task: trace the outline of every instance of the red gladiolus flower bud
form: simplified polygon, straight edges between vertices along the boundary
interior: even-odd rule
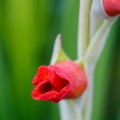
[[[44,66],[44,65],[39,67],[38,70],[38,71],[32,82],[33,85],[35,85],[35,87],[33,91],[32,92],[32,97],[37,100],[48,100],[52,101],[56,103],[65,98],[67,99],[71,98],[75,98],[81,95],[85,89],[87,85],[87,78],[85,73],[83,69],[79,66],[73,62],[69,61],[65,62],[62,62],[54,65]]]
[[[114,16],[120,14],[120,0],[103,0],[103,6],[105,11],[108,15],[109,16],[113,17]]]

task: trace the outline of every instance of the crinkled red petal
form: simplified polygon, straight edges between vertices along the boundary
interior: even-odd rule
[[[62,89],[61,87],[61,91],[57,91],[55,87],[54,89],[54,86],[49,82],[51,81],[44,81],[40,83],[39,83],[32,92],[32,97],[37,100],[50,100],[56,103],[57,102],[64,98],[69,92],[71,88],[69,84],[68,83],[65,87],[64,85]]]
[[[44,81],[42,80],[52,79],[54,75],[53,73],[55,73],[52,71],[54,70],[49,67],[43,65],[39,67],[37,73],[32,82],[33,86],[34,85],[40,84],[38,83]]]

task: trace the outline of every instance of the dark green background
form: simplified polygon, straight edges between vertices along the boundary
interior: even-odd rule
[[[62,34],[62,45],[66,52],[72,59],[76,59],[77,43],[77,32],[79,0],[0,0],[0,120],[60,120],[58,105],[50,102],[36,101],[31,98],[31,92],[33,88],[31,82],[35,74],[38,67],[42,64],[48,65],[51,57],[54,40],[57,34],[60,33]],[[118,19],[114,25],[111,31],[109,36],[105,47],[96,67],[95,76],[94,90],[93,115],[92,120],[120,120],[120,19]]]

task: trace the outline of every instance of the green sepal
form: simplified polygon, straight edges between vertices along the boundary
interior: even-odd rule
[[[62,48],[61,48],[59,52],[58,59],[57,57],[56,63],[64,61],[68,61],[69,60],[68,56],[67,56]]]
[[[74,62],[77,64],[84,69],[84,60],[82,59],[83,60],[78,60]]]
[[[62,35],[58,34],[55,41],[52,55],[50,64],[54,64],[60,62],[71,60],[69,58],[65,53],[61,45],[61,36]]]

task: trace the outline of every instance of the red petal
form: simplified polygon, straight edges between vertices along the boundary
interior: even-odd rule
[[[44,81],[40,83],[39,83],[32,92],[32,96],[34,99],[38,99],[39,100],[42,94],[48,93],[54,90],[54,89],[50,82],[48,81]]]
[[[38,75],[36,75],[33,80],[32,83],[33,85],[37,85],[39,83],[39,79]]]
[[[35,85],[39,84],[39,82],[43,79],[41,78],[45,78],[46,74],[46,66],[42,65],[44,66],[41,66],[39,67],[36,75],[33,79],[32,84]]]
[[[64,98],[69,92],[70,90],[70,86],[68,85],[63,88],[60,92],[57,92],[49,81],[43,81],[42,83],[38,84],[34,90],[32,92],[32,97],[37,100],[50,100],[56,103],[57,102]]]
[[[54,70],[49,67],[43,65],[39,67],[37,73],[32,82],[33,86],[34,85],[40,84],[38,83],[41,82],[44,80],[52,79],[53,75],[54,77],[53,71]]]
[[[60,92],[63,88],[69,84],[69,81],[60,77],[56,74],[55,74],[53,79],[50,80],[51,84],[53,85],[56,90],[56,91]]]

